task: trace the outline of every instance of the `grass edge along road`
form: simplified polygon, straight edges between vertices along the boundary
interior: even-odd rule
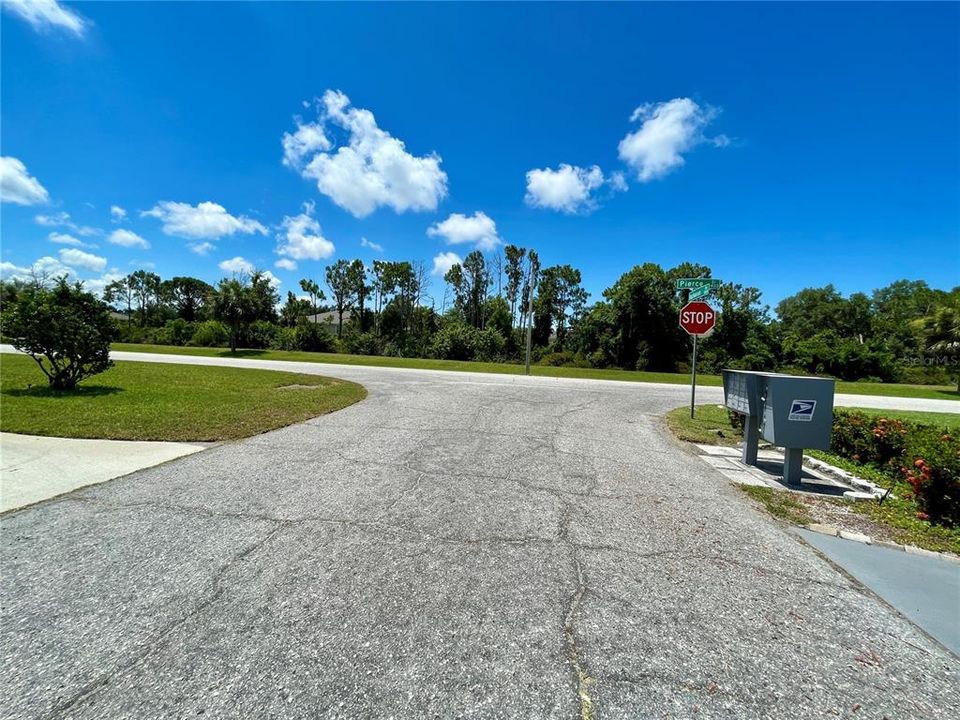
[[[358,366],[469,372],[480,372],[515,375],[524,374],[523,364],[511,363],[408,358],[299,351],[241,349],[234,353],[224,348],[191,347],[126,343],[114,343],[111,347],[115,351],[225,358],[254,359],[351,365]],[[609,369],[531,365],[531,374],[536,376],[566,378],[677,384],[689,384],[690,376],[686,373],[652,372]],[[836,392],[861,395],[953,400],[960,401],[960,394],[950,386],[932,386],[878,383],[861,383],[837,381]],[[721,386],[721,376],[698,374],[697,379],[700,386]]]
[[[242,368],[117,361],[114,367],[81,383],[75,392],[60,392],[49,389],[46,378],[30,357],[3,353],[0,357],[0,394],[3,406],[0,428],[3,432],[73,438],[194,442],[230,440],[247,437],[293,424],[346,407],[366,397],[366,390],[356,383],[315,375]]]
[[[886,499],[882,504],[874,501],[853,501],[841,498],[824,498],[785,490],[735,485],[762,506],[769,514],[787,523],[804,526],[815,522],[832,525],[902,544],[913,545],[932,551],[960,554],[960,528],[947,528],[917,518],[919,507],[915,501],[906,499],[910,488],[904,483],[892,483],[888,476],[867,466],[857,464],[831,453],[805,450],[805,455],[810,455],[892,491],[897,496]],[[669,411],[664,418],[665,426],[680,440],[701,444],[736,445],[742,438],[740,431],[732,428],[726,408],[713,404],[697,405],[695,419],[689,418],[689,407],[685,406]],[[867,411],[872,416],[907,419],[936,424],[941,420],[944,427],[960,431],[960,416],[942,413]]]

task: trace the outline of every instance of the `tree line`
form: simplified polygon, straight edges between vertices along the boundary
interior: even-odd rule
[[[465,360],[521,361],[529,335],[534,363],[671,372],[687,370],[691,343],[676,321],[688,293],[674,290],[677,278],[712,276],[710,267],[689,262],[667,269],[650,262],[630,268],[592,304],[578,269],[568,264],[542,267],[536,250],[510,245],[489,256],[475,250],[445,272],[442,295],[428,296],[428,272],[423,262],[339,260],[326,267],[321,278],[301,278],[300,293],[288,292],[281,298],[268,274],[258,271],[221,279],[215,286],[187,275],[164,279],[141,269],[104,287],[104,300],[123,317],[118,323],[121,339],[137,342],[332,351]],[[960,356],[960,287],[941,291],[921,281],[900,280],[873,292],[844,296],[831,286],[804,289],[778,303],[775,318],[756,287],[724,282],[709,299],[718,310],[717,328],[700,346],[704,371],[728,367],[822,374],[850,380],[945,382],[957,373]],[[25,282],[3,282],[0,303],[10,299]],[[335,318],[335,322],[321,322],[321,315]]]

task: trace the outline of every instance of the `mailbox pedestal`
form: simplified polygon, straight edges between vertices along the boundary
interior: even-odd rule
[[[801,377],[772,373],[732,370],[723,370],[723,381],[726,407],[745,416],[744,421],[744,446],[742,458],[744,463],[755,465],[757,460],[757,448],[760,437],[784,449],[784,481],[791,485],[799,485],[801,480],[803,448],[829,450],[832,428],[833,403],[835,380],[825,378]]]

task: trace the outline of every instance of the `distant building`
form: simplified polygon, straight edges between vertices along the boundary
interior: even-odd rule
[[[324,327],[333,335],[337,334],[339,318],[337,311],[328,311],[314,315],[310,315],[306,317],[308,323],[316,323]],[[346,327],[350,322],[352,315],[352,310],[345,310],[343,314],[343,326]]]

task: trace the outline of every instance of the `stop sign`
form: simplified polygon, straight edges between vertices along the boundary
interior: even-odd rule
[[[710,305],[701,301],[692,301],[685,305],[680,312],[679,324],[688,334],[700,337],[706,337],[713,331],[716,320],[716,313]]]

